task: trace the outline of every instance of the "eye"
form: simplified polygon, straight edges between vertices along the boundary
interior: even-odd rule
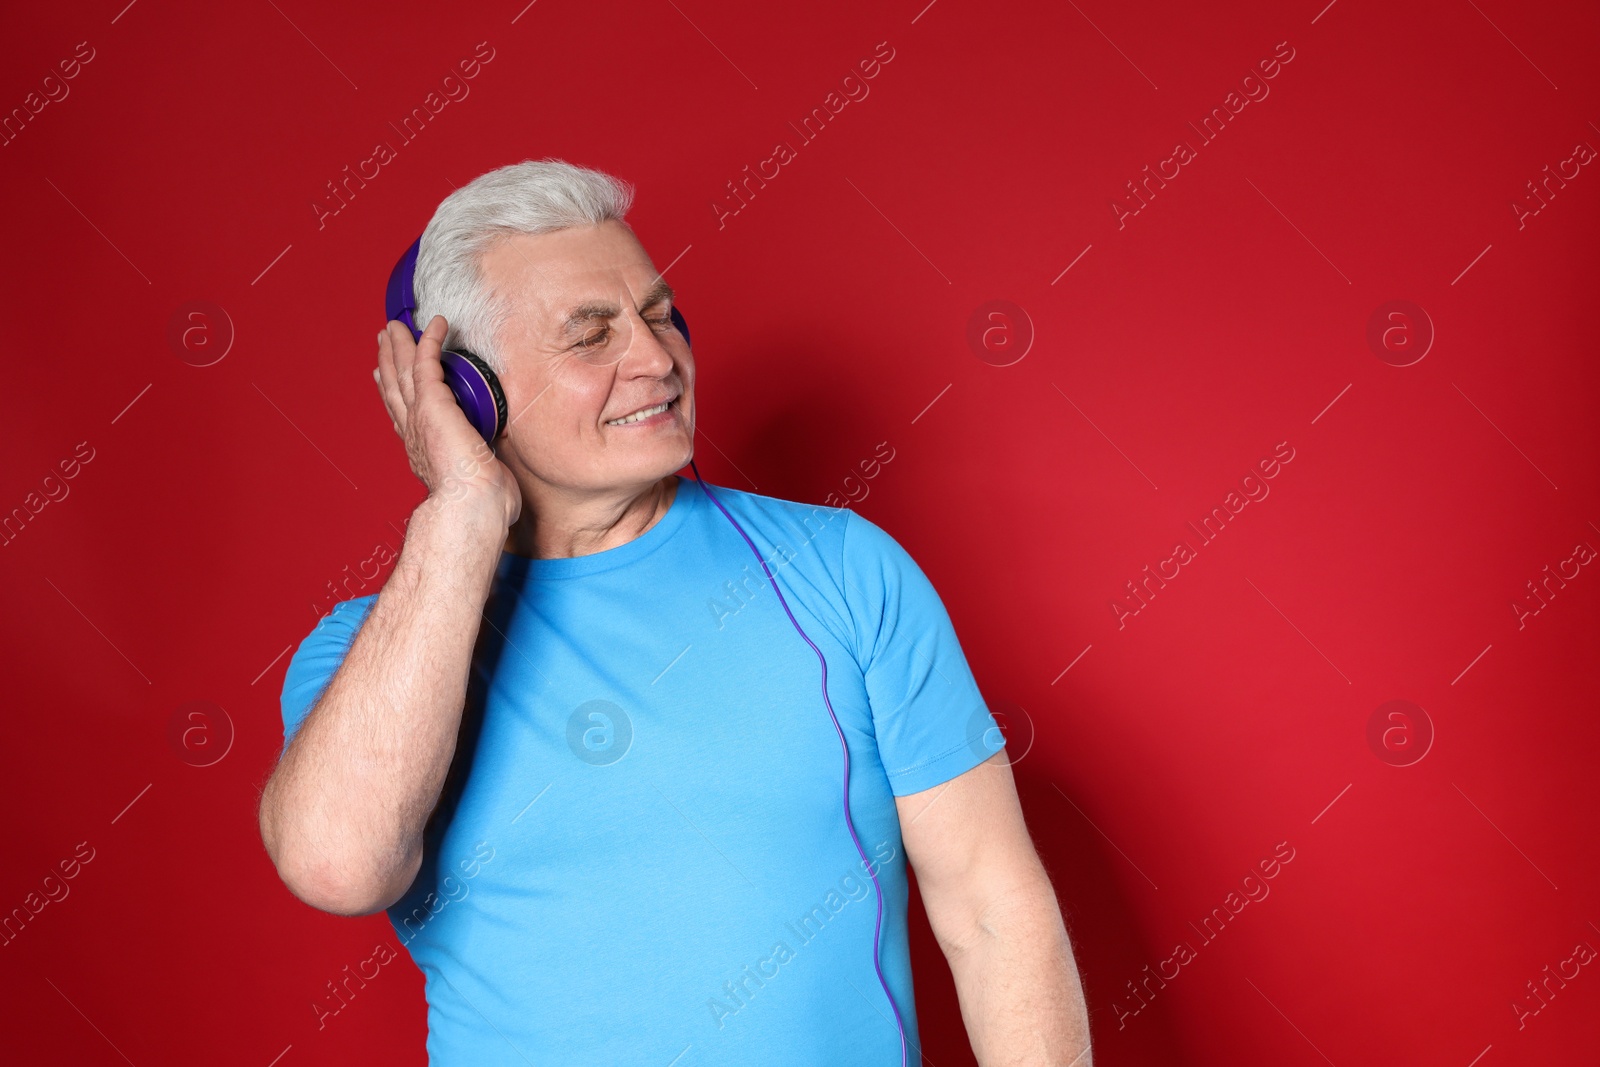
[[[664,317],[646,320],[659,329],[668,329],[674,327],[670,311]]]
[[[579,340],[574,347],[587,348],[593,347],[605,341],[609,334],[609,327],[603,327],[598,334],[592,337]]]

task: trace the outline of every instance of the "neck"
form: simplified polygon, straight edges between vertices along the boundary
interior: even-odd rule
[[[541,559],[568,558],[591,554],[624,545],[642,535],[664,516],[675,498],[679,480],[674,474],[641,487],[633,486],[600,493],[580,493],[547,484],[522,487],[524,503],[519,519],[509,528],[504,550],[519,556]]]

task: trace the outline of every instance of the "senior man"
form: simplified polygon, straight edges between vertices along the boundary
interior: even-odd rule
[[[395,568],[379,593],[339,603],[298,647],[283,685],[285,747],[261,798],[260,833],[283,881],[306,904],[343,916],[384,911],[426,979],[431,1064],[882,1065],[921,1062],[906,930],[909,861],[932,927],[951,967],[976,1058],[986,1065],[1089,1065],[1088,1021],[1079,978],[1054,894],[1026,831],[1005,752],[939,598],[916,563],[885,531],[847,509],[820,508],[679,477],[694,448],[695,360],[672,315],[674,295],[625,221],[633,189],[610,175],[548,159],[492,170],[443,200],[422,237],[415,278],[421,341],[395,321],[378,336],[378,388],[426,496],[412,514]],[[457,405],[442,375],[442,348],[477,353],[501,379],[510,423],[489,449]]]

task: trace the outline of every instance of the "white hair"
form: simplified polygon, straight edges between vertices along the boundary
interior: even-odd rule
[[[439,205],[422,236],[414,279],[417,327],[422,330],[435,314],[444,316],[449,324],[445,348],[464,348],[486,361],[497,372],[504,368],[497,344],[499,331],[511,308],[504,294],[494,293],[481,272],[482,257],[494,244],[512,234],[541,234],[576,226],[623,220],[632,203],[634,189],[629,183],[605,173],[551,158],[508,165],[485,173],[446,197]]]

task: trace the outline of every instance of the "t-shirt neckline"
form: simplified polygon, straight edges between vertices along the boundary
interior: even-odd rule
[[[499,578],[519,584],[523,581],[570,578],[590,575],[630,564],[650,554],[671,539],[693,511],[700,507],[706,492],[695,479],[680,474],[672,503],[665,514],[643,534],[619,546],[580,556],[561,558],[530,558],[504,550],[498,567]]]

